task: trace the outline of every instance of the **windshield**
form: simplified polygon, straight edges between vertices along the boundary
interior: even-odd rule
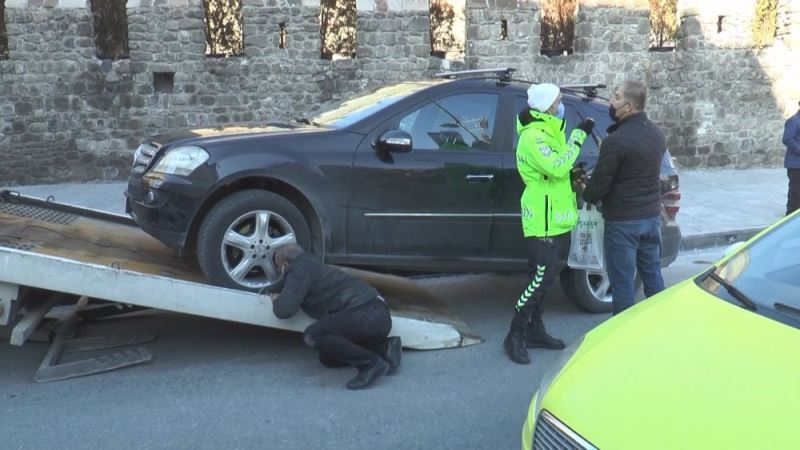
[[[336,128],[344,128],[372,114],[385,108],[410,95],[422,89],[441,83],[441,81],[421,81],[417,82],[407,82],[379,88],[343,102],[333,109],[318,115],[310,120],[319,124]]]
[[[800,215],[796,215],[774,229],[719,266],[714,272],[755,304],[758,313],[791,325],[800,328]],[[740,301],[712,277],[701,278],[699,285],[722,299],[738,305]]]

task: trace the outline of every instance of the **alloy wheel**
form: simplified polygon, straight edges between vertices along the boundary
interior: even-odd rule
[[[288,221],[278,213],[266,210],[256,210],[244,214],[237,218],[227,229],[221,243],[221,253],[222,263],[224,268],[232,280],[244,287],[252,289],[258,289],[269,285],[279,280],[282,274],[277,271],[273,261],[273,256],[277,248],[288,243],[296,243],[295,233]]]

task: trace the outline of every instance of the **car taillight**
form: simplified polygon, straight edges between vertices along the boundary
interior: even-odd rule
[[[670,220],[675,220],[680,208],[680,204],[681,194],[678,188],[666,192],[662,196],[662,202],[664,206],[665,211],[667,215]]]

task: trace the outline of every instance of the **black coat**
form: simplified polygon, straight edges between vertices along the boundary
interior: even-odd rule
[[[607,220],[630,220],[651,217],[660,214],[661,197],[660,174],[661,161],[666,150],[666,145],[663,132],[649,120],[645,112],[640,112],[627,117],[608,128],[609,134],[601,145],[597,164],[583,194],[584,200],[591,203],[603,202],[603,217]]]
[[[336,268],[324,264],[314,257],[307,254],[302,254],[289,266],[283,280],[283,289],[273,305],[273,311],[276,317],[284,319],[294,316],[301,307],[309,316],[315,319],[319,319],[327,314],[347,308],[361,305],[375,298],[378,294],[377,290],[362,280],[353,277]]]

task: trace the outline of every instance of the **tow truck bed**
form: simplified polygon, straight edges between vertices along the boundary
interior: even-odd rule
[[[311,320],[302,314],[288,320],[276,319],[268,296],[209,285],[192,259],[180,259],[175,252],[144,233],[126,216],[23,196],[8,190],[0,190],[0,326],[14,327],[19,333],[11,333],[11,344],[21,345],[30,333],[24,320],[20,287],[30,287],[95,299],[301,332]],[[351,269],[345,269],[376,286],[389,301],[393,314],[393,335],[401,335],[405,348],[434,349],[471,345],[482,341],[462,321],[449,316],[446,308],[427,291],[409,279]]]

